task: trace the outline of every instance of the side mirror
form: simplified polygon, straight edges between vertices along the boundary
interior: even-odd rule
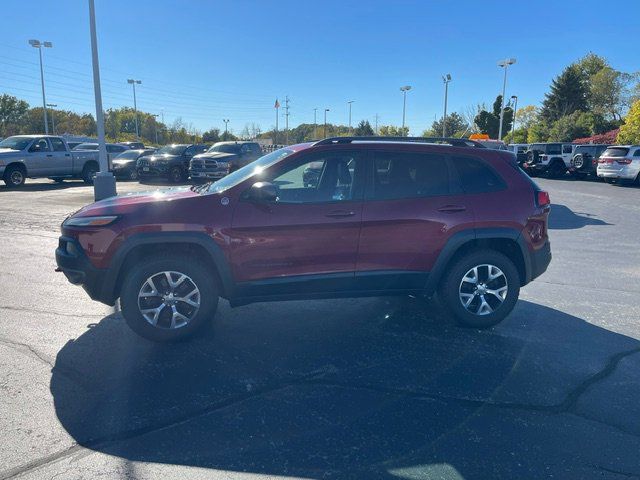
[[[255,182],[250,188],[247,192],[247,199],[253,202],[260,203],[264,203],[275,202],[277,199],[277,188],[273,183],[269,182]]]

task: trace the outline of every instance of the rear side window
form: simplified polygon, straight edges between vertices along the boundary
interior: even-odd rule
[[[52,137],[50,140],[54,151],[58,152],[62,151],[66,151],[65,145],[64,144],[62,140],[58,138]]]
[[[548,155],[552,155],[561,154],[562,148],[560,144],[548,144],[546,152]]]
[[[602,156],[607,157],[624,157],[628,154],[629,150],[629,148],[621,147],[611,147],[606,149]]]
[[[479,159],[468,157],[453,157],[453,162],[457,171],[463,191],[467,193],[476,193],[491,192],[501,190],[505,188],[505,183],[495,171],[484,162]]]
[[[445,157],[434,154],[424,154],[396,152],[376,152],[374,160],[374,172],[373,191],[370,196],[375,200],[425,197],[445,194],[449,193],[449,175],[447,163]]]
[[[640,157],[640,148],[638,148],[633,155],[633,157]]]

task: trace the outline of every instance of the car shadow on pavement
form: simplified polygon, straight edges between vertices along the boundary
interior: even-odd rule
[[[577,229],[592,225],[598,226],[603,225],[613,225],[598,218],[591,214],[582,212],[575,212],[565,205],[559,204],[552,204],[549,219],[549,228],[552,229],[562,230],[569,229]]]
[[[224,301],[213,328],[200,338],[175,344],[152,344],[133,335],[118,314],[106,317],[63,347],[57,355],[50,386],[58,419],[75,441],[89,449],[133,461],[194,466],[232,472],[326,478],[537,478],[555,475],[564,478],[587,478],[611,470],[638,473],[637,453],[640,449],[640,419],[629,420],[629,412],[637,412],[640,391],[606,382],[621,363],[639,357],[640,342],[551,308],[522,300],[504,323],[490,331],[463,330],[426,308],[420,299],[377,298],[256,304],[230,310]],[[620,415],[611,417],[612,397],[620,404]]]
[[[70,180],[60,183],[51,181],[50,183],[41,182],[31,183],[28,182],[21,186],[20,187],[10,188],[5,185],[0,185],[0,192],[11,192],[17,194],[21,192],[31,192],[50,191],[63,190],[76,187],[91,187],[81,180]]]

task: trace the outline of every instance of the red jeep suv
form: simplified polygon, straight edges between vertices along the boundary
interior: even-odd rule
[[[417,294],[438,296],[442,305],[461,325],[484,329],[499,322],[513,310],[521,287],[545,271],[551,259],[547,230],[550,197],[520,170],[512,153],[488,149],[467,140],[443,139],[438,144],[415,138],[345,137],[295,145],[272,152],[213,183],[140,194],[118,196],[86,206],[64,221],[55,260],[70,282],[82,285],[91,298],[112,306],[119,297],[123,316],[135,333],[157,342],[190,336],[214,317],[219,297],[227,298],[232,306],[275,300]]]

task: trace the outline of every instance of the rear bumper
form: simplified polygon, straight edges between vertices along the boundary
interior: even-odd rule
[[[58,271],[62,271],[70,283],[82,286],[92,299],[99,301],[108,305],[114,305],[115,301],[112,290],[108,288],[105,281],[107,270],[94,267],[85,254],[77,240],[70,237],[61,236],[55,254]]]
[[[551,243],[547,240],[543,246],[537,250],[531,251],[529,257],[529,263],[527,283],[538,277],[545,272],[552,259],[550,244]]]
[[[627,180],[635,180],[640,172],[640,168],[629,168],[629,165],[619,169],[598,169],[597,172],[598,177],[603,178],[607,178]]]

